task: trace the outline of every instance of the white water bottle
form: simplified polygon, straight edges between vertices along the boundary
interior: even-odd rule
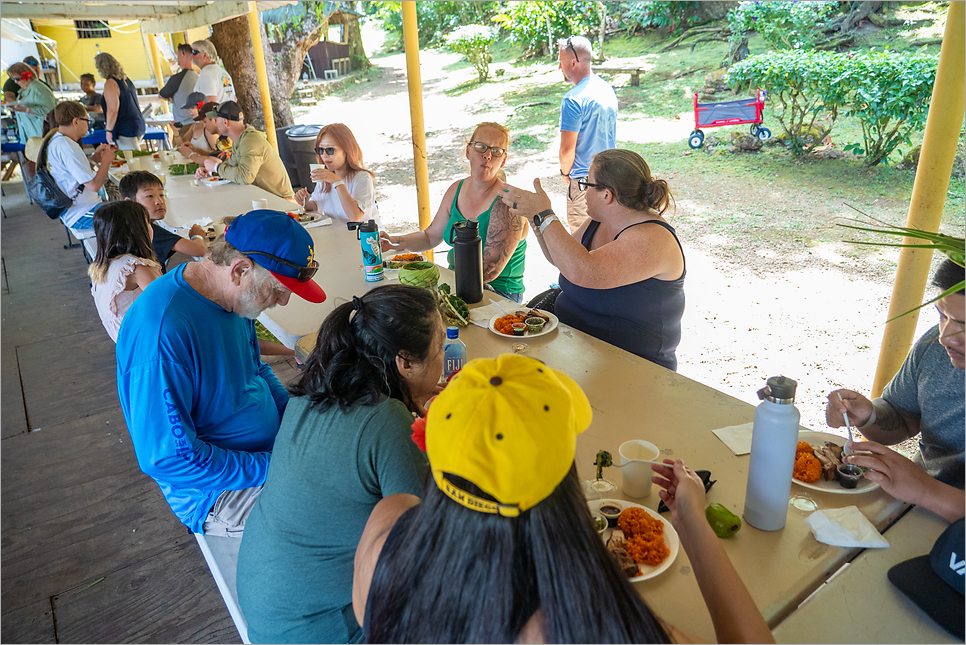
[[[754,423],[744,511],[743,515],[747,522],[758,529],[772,531],[783,528],[786,521],[797,442],[800,413],[793,404],[797,382],[783,376],[768,378],[766,387],[757,392],[762,402],[756,409]]]
[[[443,381],[448,382],[454,374],[461,370],[466,359],[466,346],[459,338],[459,327],[450,325],[447,329],[447,337],[444,343],[443,354],[444,352]]]

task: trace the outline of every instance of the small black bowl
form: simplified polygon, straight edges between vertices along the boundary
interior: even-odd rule
[[[607,519],[609,527],[615,527],[619,516],[623,509],[617,504],[613,503],[609,503],[601,506],[597,511]]]
[[[856,488],[858,483],[863,476],[863,472],[861,468],[852,464],[841,464],[837,467],[838,477],[838,482],[843,488],[852,489]]]

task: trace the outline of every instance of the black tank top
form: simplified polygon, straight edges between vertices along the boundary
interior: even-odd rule
[[[675,371],[677,366],[676,351],[681,335],[681,322],[685,305],[684,282],[687,267],[676,281],[653,278],[610,289],[594,289],[577,286],[560,274],[559,281],[562,291],[555,301],[554,312],[561,322],[634,354]],[[615,236],[615,240],[628,228],[644,224],[657,224],[668,230],[677,243],[684,259],[684,253],[673,227],[659,220],[649,220],[626,227]],[[592,219],[580,242],[588,249],[600,224]]]
[[[114,137],[143,137],[146,130],[146,125],[139,106],[135,87],[129,78],[121,79],[112,76],[109,80],[113,80],[117,83],[119,90],[119,100],[118,111],[113,131]],[[107,114],[107,108],[106,99],[102,96],[100,103],[105,115]]]

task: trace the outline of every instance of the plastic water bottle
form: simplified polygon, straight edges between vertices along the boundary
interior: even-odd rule
[[[371,219],[366,222],[347,222],[347,230],[357,230],[357,238],[360,240],[364,265],[365,279],[368,283],[384,280],[383,263],[378,224]]]
[[[445,341],[443,350],[444,354],[443,377],[443,382],[448,382],[454,374],[461,370],[466,359],[466,347],[459,337],[459,327],[450,325],[447,329],[447,337]]]
[[[748,523],[761,530],[773,531],[783,528],[786,521],[797,442],[800,414],[794,404],[797,382],[783,376],[768,378],[766,387],[757,392],[762,402],[756,409],[754,422],[744,511],[743,515]]]

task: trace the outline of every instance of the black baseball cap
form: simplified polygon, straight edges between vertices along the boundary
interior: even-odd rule
[[[187,96],[185,105],[182,106],[182,109],[196,108],[200,109],[207,100],[206,95],[200,92],[192,92]]]
[[[938,538],[929,554],[902,562],[889,569],[888,579],[913,602],[938,624],[960,640],[964,639],[964,574],[966,570],[966,539],[964,535],[964,519],[960,519],[949,526]]]
[[[231,121],[240,121],[242,112],[240,106],[234,101],[226,101],[217,106],[217,110],[208,111],[207,118],[211,119],[220,118],[224,118]]]

